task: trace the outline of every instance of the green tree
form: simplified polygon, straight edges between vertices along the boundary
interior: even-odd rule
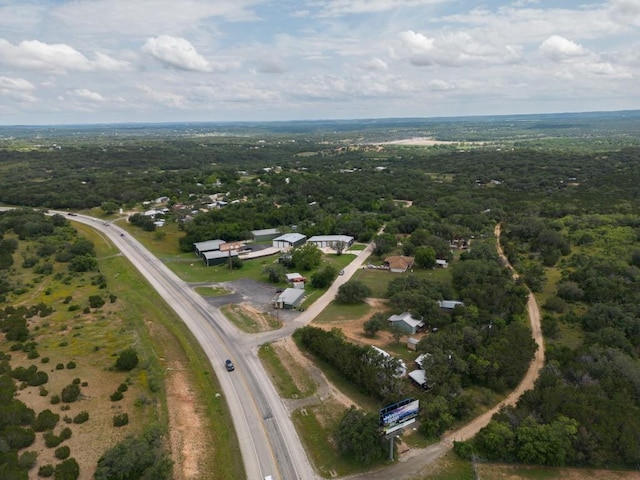
[[[263,272],[267,275],[268,279],[271,283],[277,283],[284,282],[286,278],[285,276],[286,270],[283,265],[277,264],[272,264],[264,267]]]
[[[120,206],[114,202],[108,201],[102,203],[100,208],[107,214],[112,214],[119,210]]]
[[[378,418],[372,414],[368,414],[362,410],[357,409],[353,406],[346,410],[340,422],[336,436],[338,447],[343,456],[350,457],[363,464],[368,465],[383,457],[384,451],[378,427]]]
[[[387,321],[387,316],[381,312],[377,312],[364,322],[363,328],[366,335],[370,337],[374,337],[377,333],[380,330],[384,327]]]
[[[64,387],[61,393],[61,398],[63,402],[69,403],[73,402],[77,400],[80,394],[80,386],[72,383]]]
[[[396,237],[392,234],[388,233],[383,233],[374,237],[374,243],[373,254],[380,258],[384,255],[392,251],[397,245],[397,241]]]
[[[335,298],[337,303],[346,304],[354,304],[362,302],[363,300],[371,295],[371,289],[366,285],[359,281],[351,280],[339,287],[338,292]]]
[[[414,261],[417,266],[424,269],[429,269],[435,267],[436,263],[436,252],[432,247],[428,246],[420,246],[415,249],[414,256]]]
[[[295,267],[305,271],[308,271],[316,267],[320,264],[322,256],[322,252],[314,243],[307,243],[294,249],[292,253],[292,260]]]

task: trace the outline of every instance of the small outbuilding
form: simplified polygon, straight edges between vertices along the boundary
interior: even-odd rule
[[[272,240],[272,246],[281,250],[286,251],[305,244],[307,238],[305,235],[298,233],[287,233],[277,237]]]
[[[439,307],[443,310],[449,311],[453,311],[454,310],[456,306],[460,306],[464,307],[465,306],[464,302],[455,300],[441,300],[443,301],[438,301],[438,303]]]
[[[421,319],[417,319],[413,318],[410,312],[404,312],[397,315],[392,315],[387,319],[391,327],[397,327],[405,333],[410,334],[415,334],[424,327],[424,323]]]
[[[410,372],[409,372],[408,376],[416,385],[425,390],[429,390],[431,387],[428,381],[425,370],[415,370]]]
[[[407,340],[407,348],[410,350],[415,351],[417,350],[417,346],[420,340],[420,339],[412,337],[409,337]]]
[[[439,267],[444,268],[448,268],[449,265],[447,260],[441,259],[436,259],[436,266]]]
[[[282,291],[274,301],[273,303],[275,308],[286,309],[293,309],[299,306],[302,302],[304,298],[305,294],[305,290],[301,289],[293,288],[287,288]]]

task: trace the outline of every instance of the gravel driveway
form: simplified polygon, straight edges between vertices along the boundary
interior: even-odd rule
[[[276,297],[277,293],[278,287],[251,279],[246,278],[229,282],[225,282],[214,284],[225,288],[233,293],[225,295],[213,297],[206,297],[206,301],[213,306],[218,307],[229,304],[239,304],[244,302],[248,303],[257,309],[263,312],[269,312],[277,316],[282,321],[294,320],[300,312],[293,310],[280,309],[276,311],[272,306],[271,302]],[[200,285],[213,285],[211,284],[197,284]]]

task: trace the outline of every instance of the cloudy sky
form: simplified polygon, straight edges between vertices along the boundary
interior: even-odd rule
[[[640,0],[513,0],[169,0],[0,0],[0,124],[43,124],[121,122],[226,121],[416,117],[640,109]]]

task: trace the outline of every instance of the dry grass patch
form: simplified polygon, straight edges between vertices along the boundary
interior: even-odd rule
[[[269,313],[259,311],[254,307],[247,303],[231,304],[221,307],[221,312],[233,323],[241,330],[250,333],[257,333],[265,331],[277,330],[282,327],[282,322]]]

